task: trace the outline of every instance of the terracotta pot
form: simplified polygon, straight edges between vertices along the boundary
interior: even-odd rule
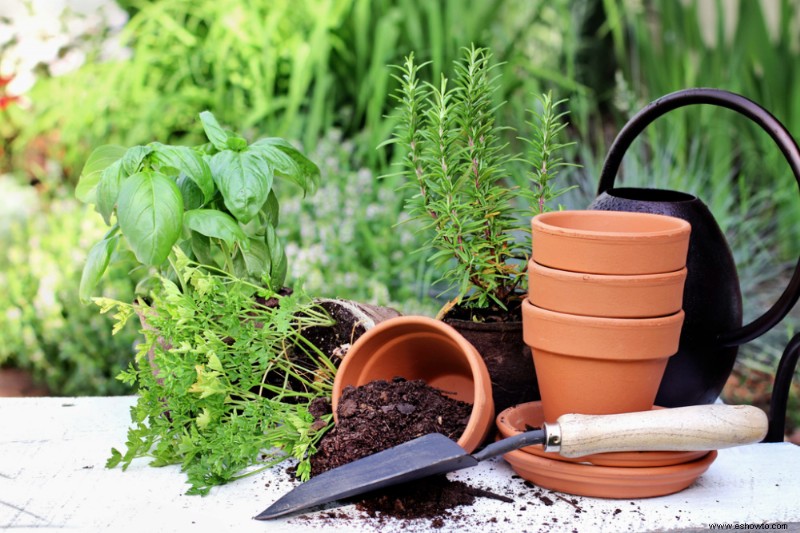
[[[439,389],[450,397],[473,404],[471,416],[463,435],[458,439],[458,444],[470,453],[482,443],[493,426],[494,412],[490,379],[486,366],[475,348],[462,336],[451,327],[435,319],[419,316],[403,316],[386,320],[368,331],[353,344],[341,364],[335,378],[332,397],[332,402],[335,419],[339,399],[345,386],[359,386],[377,380],[389,380],[399,376],[410,380],[421,379],[431,386]]]
[[[0,368],[0,397],[39,397],[50,396],[51,394],[47,386],[39,383],[35,380],[31,372],[23,369],[10,367],[11,368]]]
[[[529,290],[528,297],[532,304],[541,308],[559,312],[579,315],[618,318],[639,318],[665,316],[676,313],[682,308],[684,285],[687,275],[687,269],[683,268],[673,272],[636,275],[613,275],[580,273],[546,267],[531,260],[528,264]]]
[[[594,274],[651,274],[677,271],[685,267],[690,233],[690,224],[682,219],[661,215],[628,212],[576,210],[543,213],[532,219],[533,260],[542,265],[557,269]]]
[[[522,306],[525,343],[531,346],[541,394],[546,421],[554,421],[564,413],[609,414],[651,409],[669,357],[676,354],[684,315],[683,311],[665,317],[625,319],[581,316],[555,312],[536,307],[525,299]]]
[[[522,324],[520,320],[508,322],[477,322],[466,320],[446,318],[442,321],[454,328],[477,349],[486,365],[491,379],[493,400],[496,413],[518,404],[540,399],[535,371],[529,347],[524,343],[522,332]]]

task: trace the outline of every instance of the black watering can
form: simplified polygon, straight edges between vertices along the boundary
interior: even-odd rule
[[[651,103],[634,116],[621,130],[610,149],[601,172],[597,198],[590,204],[589,209],[650,212],[674,216],[687,220],[692,227],[687,263],[688,272],[683,301],[685,317],[678,353],[669,360],[655,404],[668,407],[712,403],[718,398],[733,368],[739,346],[761,336],[786,316],[800,296],[800,259],[787,287],[774,305],[760,317],[746,325],[742,326],[742,299],[734,260],[726,240],[708,208],[698,198],[682,192],[654,189],[628,188],[612,188],[624,154],[636,137],[654,120],[672,110],[690,105],[709,104],[734,110],[758,124],[775,141],[788,162],[800,188],[800,149],[785,127],[765,109],[742,96],[722,90],[700,88],[676,91]],[[784,403],[777,411],[785,411],[787,390],[800,350],[800,334],[787,345],[777,376],[771,409],[776,411],[776,398]],[[775,422],[783,428],[783,414],[770,413]]]

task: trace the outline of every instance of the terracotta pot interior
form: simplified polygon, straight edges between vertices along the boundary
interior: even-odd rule
[[[421,379],[433,387],[458,400],[474,403],[475,385],[471,367],[460,346],[447,338],[432,333],[424,334],[397,335],[386,342],[381,338],[373,338],[369,344],[360,346],[357,358],[350,359],[346,374],[346,378],[341,384],[342,388],[349,385],[359,386],[378,379],[389,380],[399,376],[410,380]]]
[[[404,316],[387,320],[366,333],[351,347],[339,368],[334,383],[332,402],[335,421],[338,401],[344,388],[348,386],[359,386],[375,380],[390,380],[396,377],[402,377],[409,380],[421,379],[429,385],[458,400],[473,404],[472,412],[466,429],[457,443],[470,453],[484,441],[493,425],[495,416],[491,383],[488,371],[476,349],[452,328],[440,321],[425,317]]]

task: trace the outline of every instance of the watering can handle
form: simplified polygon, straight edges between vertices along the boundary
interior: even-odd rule
[[[668,112],[681,107],[698,104],[710,104],[736,111],[759,125],[776,143],[789,164],[800,189],[800,148],[785,127],[768,111],[743,96],[723,90],[707,88],[693,88],[674,92],[653,101],[635,115],[621,130],[610,148],[600,174],[598,195],[613,187],[615,178],[625,153],[637,136],[651,123]],[[748,342],[758,337],[770,329],[786,316],[800,297],[800,258],[799,258],[789,284],[774,305],[761,316],[750,323],[730,332],[719,334],[719,342],[725,346],[737,346]]]

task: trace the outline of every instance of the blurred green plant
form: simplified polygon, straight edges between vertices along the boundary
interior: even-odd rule
[[[116,335],[111,335],[112,321],[79,301],[77,289],[85,256],[82,251],[103,234],[100,222],[90,211],[71,199],[55,202],[31,214],[27,219],[13,223],[7,233],[0,235],[4,250],[0,257],[0,327],[4,337],[0,345],[0,365],[17,367],[31,371],[35,379],[47,385],[51,393],[58,395],[109,395],[130,393],[131,389],[113,379],[129,362],[134,350],[135,328],[126,327]],[[97,291],[104,296],[130,300],[133,296],[135,281],[128,273],[133,264],[121,263],[112,267]]]
[[[800,85],[800,51],[797,28],[800,21],[800,4],[795,0],[726,3],[697,0],[678,2],[663,0],[643,3],[626,0],[603,0],[614,51],[621,70],[625,97],[616,99],[621,108],[634,111],[649,101],[678,89],[705,86],[722,88],[742,94],[766,108],[796,135],[800,134],[800,103],[792,96]],[[651,146],[672,142],[669,153],[676,166],[685,167],[689,164],[709,169],[710,179],[699,185],[692,184],[696,192],[708,202],[716,216],[723,218],[731,203],[748,202],[748,197],[769,191],[777,216],[770,214],[769,218],[777,224],[777,248],[784,259],[798,255],[795,243],[800,242],[800,201],[794,181],[782,156],[770,138],[750,121],[710,106],[696,107],[670,114],[670,121],[659,121],[648,129],[647,138]]]
[[[30,93],[31,109],[14,111],[20,131],[12,146],[19,168],[24,168],[24,150],[45,136],[50,154],[61,161],[66,178],[74,184],[77,169],[92,148],[101,144],[136,145],[157,138],[168,144],[194,144],[202,140],[202,130],[189,118],[208,108],[224,123],[249,135],[265,131],[278,136],[300,140],[307,149],[332,126],[342,130],[346,139],[360,135],[362,142],[355,146],[358,158],[374,169],[386,163],[383,151],[373,150],[391,132],[392,124],[384,118],[393,105],[388,96],[396,84],[386,66],[401,61],[401,50],[416,49],[421,60],[431,59],[446,69],[466,43],[491,45],[511,58],[500,95],[531,94],[529,80],[539,88],[541,77],[574,87],[569,74],[563,74],[557,61],[548,61],[548,53],[557,49],[560,37],[556,18],[568,11],[568,1],[477,0],[468,4],[458,0],[132,0],[124,4],[132,15],[123,32],[122,43],[130,49],[129,59],[88,63],[69,75],[40,80]],[[548,52],[532,51],[546,32]]]
[[[316,296],[347,298],[379,305],[388,305],[407,313],[433,314],[437,310],[431,306],[428,291],[434,274],[423,257],[413,253],[422,243],[403,208],[405,194],[398,190],[402,181],[395,177],[381,178],[370,168],[359,163],[354,155],[359,140],[342,139],[342,131],[333,129],[315,143],[315,149],[308,154],[319,166],[323,180],[315,196],[303,198],[297,192],[286,189],[280,193],[283,223],[277,232],[286,243],[286,251],[294,276],[302,281],[306,291]]]
[[[117,47],[116,34],[127,20],[127,15],[114,0],[63,0],[59,2],[42,2],[34,0],[4,0],[0,15],[0,173],[10,171],[12,162],[23,168],[31,179],[45,181],[50,177],[51,169],[46,159],[58,153],[51,151],[44,139],[53,137],[57,132],[50,131],[26,144],[25,153],[13,155],[12,144],[29,118],[31,107],[28,93],[38,80],[61,76],[77,70],[87,61],[92,62],[101,57],[120,57],[125,52]]]

